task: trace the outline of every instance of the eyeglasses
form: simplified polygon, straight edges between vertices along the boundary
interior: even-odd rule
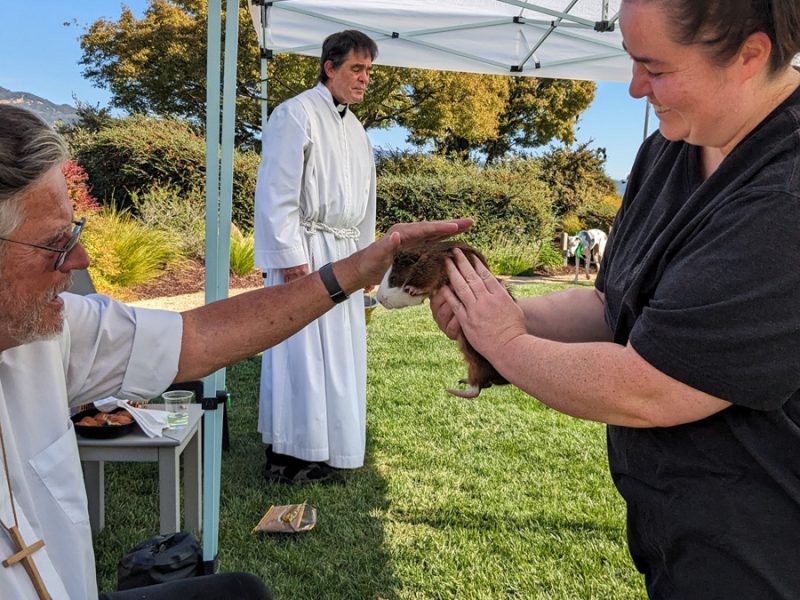
[[[82,217],[79,221],[72,221],[75,226],[71,233],[71,237],[63,247],[59,248],[19,241],[1,237],[0,240],[8,242],[32,247],[53,252],[58,254],[53,270],[58,270],[64,263],[67,255],[77,244],[86,221],[86,217]]]

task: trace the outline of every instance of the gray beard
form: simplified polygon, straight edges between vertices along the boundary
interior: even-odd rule
[[[57,323],[47,324],[41,322],[43,309],[42,305],[37,305],[28,309],[28,313],[23,321],[9,328],[9,333],[14,340],[20,345],[28,344],[35,341],[39,341],[56,338],[63,330],[63,310],[60,318]]]
[[[43,322],[43,314],[53,294],[58,294],[70,288],[72,283],[72,276],[67,282],[50,291],[44,298],[40,298],[34,301],[26,301],[18,297],[10,300],[11,314],[23,314],[25,317],[8,326],[8,334],[20,345],[55,338],[63,331],[64,320],[63,315],[63,307],[58,320],[51,323]]]

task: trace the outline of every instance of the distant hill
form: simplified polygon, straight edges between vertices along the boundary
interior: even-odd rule
[[[63,104],[57,105],[45,99],[30,93],[12,91],[0,86],[0,104],[11,104],[20,106],[28,109],[36,113],[51,125],[60,120],[68,123],[77,119],[77,112],[75,108],[67,104]]]

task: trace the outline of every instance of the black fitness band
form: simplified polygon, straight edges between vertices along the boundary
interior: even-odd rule
[[[319,272],[321,279],[327,290],[331,299],[335,303],[341,303],[349,297],[342,289],[334,274],[332,267],[332,263],[329,262],[320,268],[318,272]]]

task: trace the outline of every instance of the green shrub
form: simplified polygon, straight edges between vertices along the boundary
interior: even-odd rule
[[[614,219],[621,203],[621,197],[615,194],[607,194],[589,202],[581,208],[581,220],[586,224],[585,229],[596,228],[608,232],[613,224]]]
[[[131,193],[130,199],[138,220],[149,229],[163,231],[172,236],[179,247],[183,256],[200,259],[205,255],[205,200],[201,188],[193,188],[186,192],[174,187],[155,186],[145,191]]]
[[[490,270],[497,275],[519,275],[531,272],[538,250],[534,244],[517,242],[504,237],[500,237],[494,241],[490,247],[484,249],[483,253],[489,265]]]
[[[230,269],[231,273],[241,276],[245,276],[253,272],[255,268],[254,259],[254,236],[252,233],[245,235],[233,224],[231,227],[230,252]]]
[[[456,159],[449,159],[444,156],[413,151],[393,150],[377,150],[375,156],[377,177],[391,174],[398,175],[427,174],[435,172],[441,167],[446,166]]]
[[[548,271],[557,270],[564,266],[564,256],[560,249],[556,248],[552,243],[543,243],[540,247],[534,267],[535,271]]]
[[[131,193],[144,193],[156,186],[176,189],[186,194],[195,194],[205,186],[205,139],[186,123],[172,119],[136,115],[106,122],[97,132],[79,129],[67,135],[75,158],[87,171],[93,192],[100,202],[108,204],[113,197],[121,208],[131,207]],[[236,151],[234,155],[233,197],[232,201],[233,221],[246,230],[252,230],[254,188],[260,159],[257,153]]]
[[[118,210],[114,206],[105,208],[94,214],[81,239],[92,260],[89,270],[94,284],[98,291],[124,299],[126,289],[151,280],[162,274],[166,268],[184,259],[173,237],[163,231],[150,229],[132,218],[127,212]]]
[[[584,224],[583,220],[575,213],[568,213],[562,217],[560,222],[561,230],[565,232],[569,235],[574,235],[578,232],[587,228]]]
[[[452,161],[439,156],[401,155],[402,168],[387,158],[383,161],[377,183],[377,229],[382,232],[396,222],[448,219],[469,216],[476,220],[472,229],[463,236],[466,241],[484,250],[492,245],[496,239],[506,238],[515,241],[529,240],[534,242],[552,238],[554,230],[554,219],[552,211],[553,195],[535,176],[538,167],[533,161],[519,159],[485,167],[469,161]]]
[[[563,254],[548,241],[533,242],[529,241],[516,241],[505,238],[500,238],[493,243],[491,247],[485,249],[483,253],[493,273],[497,275],[527,275],[543,271],[547,272],[559,269],[563,266]]]

